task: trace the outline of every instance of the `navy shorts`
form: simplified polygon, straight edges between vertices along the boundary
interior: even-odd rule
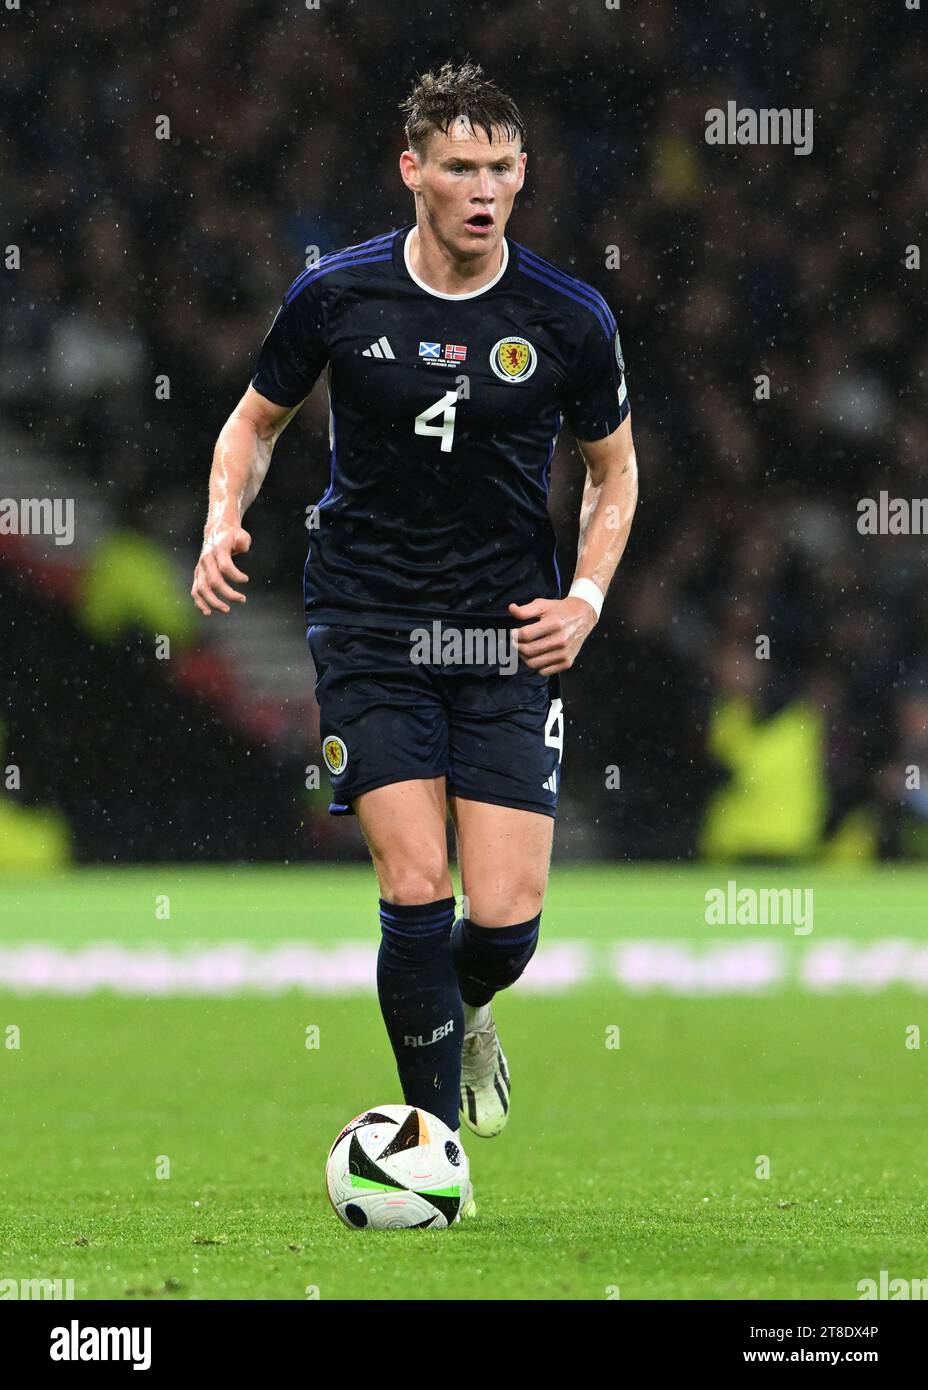
[[[498,666],[416,664],[411,660],[410,631],[384,631],[314,624],[306,635],[317,673],[315,692],[319,707],[323,757],[330,776],[333,796],[330,814],[353,814],[352,800],[364,792],[399,781],[445,777],[449,795],[555,816],[559,792],[564,725],[559,678],[542,676],[520,661],[512,674],[501,674]]]

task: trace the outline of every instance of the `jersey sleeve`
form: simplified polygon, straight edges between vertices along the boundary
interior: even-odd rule
[[[318,282],[311,282],[300,290],[298,280],[287,293],[260,349],[252,382],[254,389],[276,404],[283,406],[297,405],[308,395],[328,360],[328,352],[321,299],[321,292]]]
[[[606,437],[619,427],[630,412],[622,351],[618,328],[607,332],[597,315],[590,325],[582,341],[573,373],[565,388],[564,413],[568,424],[577,439],[591,441]]]

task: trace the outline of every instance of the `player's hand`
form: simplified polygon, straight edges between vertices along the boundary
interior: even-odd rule
[[[597,616],[592,606],[583,599],[569,597],[561,600],[536,599],[525,605],[508,604],[509,612],[520,621],[529,620],[524,627],[515,630],[518,653],[528,666],[546,676],[571,668],[583,642],[597,622]]]
[[[246,597],[234,589],[229,581],[248,583],[248,575],[237,568],[232,557],[247,552],[251,545],[251,536],[240,525],[217,526],[207,534],[195,571],[191,595],[201,613],[209,617],[213,608],[225,613],[232,611],[226,601],[245,604]]]

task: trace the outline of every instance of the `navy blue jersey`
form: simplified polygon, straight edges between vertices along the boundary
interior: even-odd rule
[[[554,534],[547,507],[551,457],[564,419],[579,440],[598,440],[616,430],[628,412],[621,347],[615,319],[600,293],[512,240],[504,240],[501,272],[483,288],[464,295],[442,294],[422,284],[408,266],[409,226],[326,256],[300,274],[288,291],[260,351],[252,386],[281,407],[301,403],[325,368],[330,395],[331,483],[310,518],[310,543],[305,575],[306,614],[311,623],[387,627],[436,620],[492,626],[513,625],[507,604],[561,595]]]

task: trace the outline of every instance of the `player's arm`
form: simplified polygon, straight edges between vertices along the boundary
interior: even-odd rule
[[[241,523],[245,512],[258,493],[267,473],[275,442],[300,407],[274,404],[250,385],[223,427],[216,443],[209,483],[209,504],[202,549],[195,571],[191,595],[197,607],[207,617],[213,608],[230,613],[229,602],[245,603],[246,599],[229,582],[248,583],[248,576],[238,569],[232,556],[248,552],[252,539]]]
[[[638,497],[638,472],[629,413],[618,429],[604,439],[593,441],[577,441],[587,468],[580,514],[578,554],[574,580],[591,580],[604,596],[627,545]]]
[[[581,507],[578,552],[574,581],[590,581],[604,596],[627,545],[638,496],[638,474],[629,413],[610,435],[594,441],[577,440],[587,470]],[[519,631],[518,646],[521,659],[544,676],[570,668],[585,638],[598,621],[598,611],[586,597],[571,595],[561,600],[537,599],[526,605],[509,605],[511,614],[520,619],[535,619]]]

